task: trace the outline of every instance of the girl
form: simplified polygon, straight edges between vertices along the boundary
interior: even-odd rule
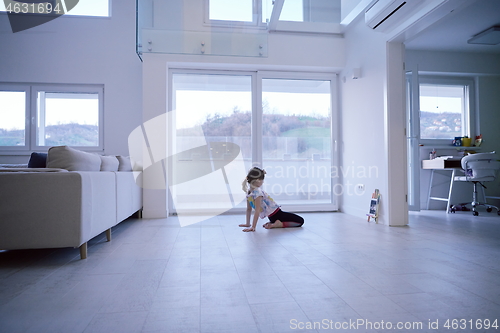
[[[248,227],[242,231],[247,232],[254,231],[257,224],[258,217],[263,218],[268,217],[270,221],[264,224],[263,227],[267,229],[278,228],[301,227],[304,222],[303,218],[295,214],[282,211],[279,206],[266,192],[261,189],[266,171],[257,167],[253,167],[249,172],[246,178],[243,182],[242,187],[247,194],[246,224],[240,224],[239,227]],[[255,209],[252,226],[250,226],[250,219],[252,208]]]

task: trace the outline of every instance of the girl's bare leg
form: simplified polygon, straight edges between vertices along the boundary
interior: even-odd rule
[[[268,223],[265,225],[263,226],[267,229],[276,228],[282,228],[283,226],[282,222],[279,220],[277,220],[273,223]]]
[[[250,224],[239,224],[239,227],[250,227]]]

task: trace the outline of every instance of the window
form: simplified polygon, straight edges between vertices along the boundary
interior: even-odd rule
[[[420,140],[445,140],[450,141],[456,137],[471,136],[471,123],[473,122],[471,97],[473,81],[467,80],[428,78],[422,78],[419,87],[420,92],[419,97],[420,112],[419,116],[420,122]]]
[[[229,26],[254,26],[265,27],[271,20],[275,0],[205,0],[205,22],[212,25]],[[304,23],[340,23],[341,19],[341,0],[284,0],[279,16],[276,19],[280,21],[299,22]]]
[[[46,13],[61,14],[79,16],[87,16],[106,17],[110,16],[110,0],[92,0],[78,1],[76,5],[72,9],[70,3],[62,0],[39,1],[23,2],[10,0],[0,2],[0,11],[7,12],[5,11],[16,13],[31,13],[42,14]]]
[[[268,0],[261,0],[257,1],[253,0],[240,0],[236,1],[232,0],[205,0],[206,7],[205,22],[210,24],[226,26],[231,25],[256,26],[261,25],[266,22],[262,14],[263,2],[270,2]],[[271,10],[268,15],[270,16],[272,9],[272,4],[268,3],[267,10]]]
[[[303,0],[288,0],[284,2],[282,10],[279,19],[285,21],[297,21],[301,22],[304,21],[304,7]]]
[[[209,0],[209,19],[212,20],[234,21],[253,22],[253,0],[241,0],[237,1],[231,0]]]
[[[280,203],[294,209],[313,209],[336,210],[336,195],[340,195],[336,178],[332,176],[335,162],[332,145],[336,134],[332,131],[334,119],[332,113],[334,81],[329,75],[258,72],[213,72],[176,70],[171,73],[170,110],[175,110],[170,129],[169,148],[177,160],[169,168],[169,183],[180,183],[176,178],[186,169],[195,174],[196,165],[211,168],[228,161],[230,152],[220,151],[216,147],[237,145],[241,154],[237,161],[244,173],[253,165],[261,166],[267,171],[264,189]],[[222,186],[190,186],[171,187],[171,197],[175,212],[183,211],[191,212],[208,209],[217,209],[246,208],[246,203],[227,197],[227,189]],[[232,186],[234,182],[226,182],[227,186]]]
[[[37,97],[36,146],[50,146],[61,145],[95,147],[99,147],[99,94],[90,92],[86,93],[47,92],[42,90],[37,90]]]
[[[339,23],[341,20],[341,0],[285,0],[279,17],[279,21],[306,22]],[[274,0],[262,0],[262,18],[263,22],[269,22],[271,17]]]
[[[248,0],[241,0],[237,1],[231,0],[208,0],[208,18],[210,22],[225,21],[231,22],[250,23],[256,24],[256,22],[260,22],[265,23],[270,21],[274,2],[274,0],[262,0],[258,1]],[[304,21],[304,7],[303,0],[285,0],[279,19],[286,21]]]
[[[65,145],[83,148],[90,150],[102,150],[103,144],[102,126],[103,112],[103,86],[85,85],[80,86],[66,85],[61,86],[51,85],[12,85],[2,84],[0,88],[0,126],[0,150],[44,150],[49,146]]]
[[[279,19],[285,21],[303,21],[303,0],[285,0]],[[273,6],[274,0],[261,0],[262,12],[262,22],[269,22],[271,17]]]

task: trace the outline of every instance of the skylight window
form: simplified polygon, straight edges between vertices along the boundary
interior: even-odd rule
[[[240,0],[236,1],[232,0],[209,0],[209,20],[232,21],[249,22],[253,22],[253,0]]]
[[[300,22],[304,21],[304,17],[303,10],[304,9],[303,0],[285,0],[284,3],[279,20],[284,21],[296,21]]]
[[[285,0],[279,19],[285,21],[299,21],[299,22],[303,21],[303,0]],[[274,0],[261,0],[262,16],[262,22],[269,22],[272,14]]]
[[[273,9],[276,5],[276,0],[205,0],[206,7],[205,18],[206,23],[218,25],[232,25],[236,23],[240,25],[251,26],[264,26],[272,21],[281,21],[306,23],[307,22],[340,23],[341,5],[341,0],[282,0],[278,2],[278,10],[274,9],[276,17],[272,19]]]

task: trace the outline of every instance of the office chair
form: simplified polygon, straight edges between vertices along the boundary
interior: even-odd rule
[[[479,214],[475,207],[480,206],[485,206],[488,213],[491,212],[493,208],[497,210],[497,214],[500,215],[499,207],[487,204],[485,199],[484,203],[479,202],[477,198],[477,190],[478,184],[484,188],[487,187],[481,182],[495,181],[497,173],[500,168],[500,162],[494,151],[490,153],[480,153],[467,155],[461,159],[461,166],[464,172],[464,176],[455,176],[453,180],[456,181],[464,181],[473,183],[473,193],[472,202],[459,205],[462,206],[470,204],[472,207],[473,216],[478,216]],[[457,209],[457,205],[452,205],[449,210],[454,213]]]

